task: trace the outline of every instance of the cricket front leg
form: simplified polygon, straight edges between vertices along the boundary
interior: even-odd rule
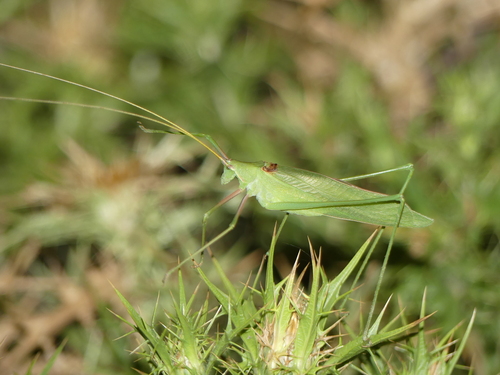
[[[174,272],[190,260],[195,264],[195,267],[199,267],[202,262],[198,263],[194,260],[194,257],[199,254],[202,254],[204,250],[209,249],[210,246],[221,239],[231,231],[233,230],[237,223],[240,215],[246,202],[249,197],[248,195],[245,195],[241,202],[237,211],[234,217],[226,229],[214,238],[205,244],[200,248],[193,253],[192,253],[190,257],[185,259],[176,266],[172,270],[168,271],[163,280],[165,280]],[[235,197],[237,194],[234,193],[227,197],[225,197],[230,199],[224,199],[222,204]],[[215,208],[220,207],[221,204],[219,204],[208,212],[213,211]]]
[[[223,205],[231,200],[241,193],[244,189],[238,189],[227,196],[218,203],[208,211],[204,215],[202,222],[202,240],[201,245],[204,250],[206,247],[211,257],[213,255],[208,244],[205,248],[206,242],[206,232],[208,221],[213,212],[214,212]],[[201,250],[200,263],[196,263],[194,259],[192,259],[193,263],[197,266],[201,265],[203,261],[203,256],[204,252]],[[239,209],[236,215],[236,221],[239,214]],[[246,198],[243,199],[246,201]],[[240,205],[241,207],[241,202]]]

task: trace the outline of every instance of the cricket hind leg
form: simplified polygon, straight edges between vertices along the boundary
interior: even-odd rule
[[[403,171],[407,171],[407,177],[400,190],[398,194],[402,197],[413,175],[414,171],[414,167],[412,163],[410,163],[402,166],[390,169],[372,173],[356,176],[349,177],[340,179],[341,181],[348,182],[369,178],[377,176],[394,172]]]
[[[381,268],[380,273],[375,290],[373,300],[369,312],[363,337],[366,342],[370,339],[369,335],[377,301],[383,279],[388,263],[393,246],[396,233],[399,227],[406,202],[405,203],[404,193],[414,172],[413,164],[406,164],[406,165],[384,171],[343,179],[343,181],[352,181],[375,176],[387,173],[404,170],[408,171],[407,177],[400,190],[399,195],[399,203],[400,207],[398,217],[396,224],[393,228]]]
[[[381,268],[374,294],[373,300],[369,312],[363,337],[365,341],[369,340],[371,322],[372,322],[382,282],[387,266],[390,255],[393,247],[395,236],[400,224],[406,202],[405,203],[404,193],[414,172],[414,167],[411,163],[402,166],[378,172],[357,176],[350,177],[341,179],[342,181],[349,182],[363,179],[378,176],[383,174],[401,171],[408,171],[407,176],[398,194],[393,196],[395,201],[399,202],[400,207],[396,221],[396,224],[393,228]],[[382,232],[386,227],[381,227]]]
[[[341,179],[341,181],[349,182],[363,179],[378,176],[384,174],[400,171],[407,171],[407,176],[398,194],[393,195],[394,201],[398,201],[400,208],[396,222],[393,232],[398,228],[401,221],[402,216],[405,204],[404,193],[413,175],[414,171],[414,167],[412,163],[410,163],[402,166],[382,171],[356,176]],[[391,240],[394,238],[391,236]]]
[[[349,182],[377,176],[394,172],[403,171],[407,171],[407,176],[398,194],[393,196],[395,197],[394,201],[398,201],[400,206],[400,210],[396,222],[397,223],[394,227],[394,231],[398,228],[401,221],[402,216],[405,204],[404,193],[413,175],[414,171],[414,167],[412,163],[407,164],[394,168],[377,172],[356,176],[346,178],[342,178],[341,181]]]

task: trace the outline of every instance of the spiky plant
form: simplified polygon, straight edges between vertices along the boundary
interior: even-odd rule
[[[119,292],[118,293],[134,322],[133,329],[142,336],[148,348],[144,355],[149,359],[153,374],[207,374],[220,373],[243,374],[338,374],[348,368],[366,374],[392,373],[397,374],[450,374],[456,365],[470,331],[473,318],[459,347],[452,353],[450,340],[454,330],[445,337],[434,351],[427,350],[424,337],[425,306],[424,302],[420,318],[408,324],[401,313],[402,324],[394,328],[396,318],[384,326],[383,320],[389,300],[369,328],[359,324],[358,334],[343,319],[349,313],[340,309],[353,288],[341,295],[341,290],[349,277],[361,262],[379,237],[371,236],[358,251],[345,268],[334,279],[329,280],[320,265],[321,257],[311,248],[310,273],[311,282],[307,289],[303,286],[306,270],[298,274],[298,259],[287,277],[276,283],[273,272],[274,250],[277,236],[275,232],[270,248],[263,285],[258,286],[264,266],[258,272],[252,283],[248,282],[239,290],[233,285],[215,258],[212,263],[221,279],[223,287],[218,287],[199,267],[196,271],[218,302],[218,306],[210,313],[208,299],[198,311],[193,308],[194,294],[188,299],[183,286],[182,272],[179,271],[179,294],[174,305],[175,315],[168,315],[168,322],[162,325],[161,332],[146,323]],[[398,343],[398,356],[386,355],[385,349],[394,352],[395,343]],[[224,321],[224,327],[215,328]]]

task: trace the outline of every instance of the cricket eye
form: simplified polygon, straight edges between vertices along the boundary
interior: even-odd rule
[[[262,168],[263,171],[268,172],[275,172],[278,168],[278,164],[276,163],[265,163],[265,164]]]

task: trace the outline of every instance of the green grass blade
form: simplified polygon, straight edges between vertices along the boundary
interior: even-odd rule
[[[53,354],[51,356],[40,373],[40,375],[49,375],[51,369],[58,357],[61,353],[63,349],[67,342],[67,340],[64,340],[57,348]],[[28,370],[28,371],[27,375],[31,374],[32,365],[33,367],[34,363],[33,361]]]
[[[413,368],[417,374],[425,374],[429,367],[429,360],[430,360],[428,352],[426,348],[425,339],[425,330],[424,332],[425,325],[425,321],[422,321],[419,325],[419,329],[417,337],[417,346],[415,351],[414,362]],[[426,302],[426,288],[422,299],[422,304],[420,314],[421,319],[425,316]]]
[[[118,296],[122,303],[125,307],[129,315],[135,323],[135,330],[146,340],[148,344],[156,355],[158,355],[163,364],[164,364],[168,367],[170,371],[174,371],[171,353],[167,349],[162,339],[153,328],[146,324],[142,318],[127,300],[117,289],[113,287]]]
[[[334,305],[338,300],[340,290],[349,276],[354,270],[360,261],[373,238],[379,230],[378,228],[370,237],[361,247],[345,268],[341,272],[338,276],[327,284],[321,287],[324,291],[320,292],[323,293],[327,296],[325,301],[324,310],[327,311],[332,310]]]
[[[451,375],[465,347],[467,340],[470,335],[475,318],[476,314],[476,310],[474,310],[469,323],[468,325],[465,333],[461,340],[461,342],[459,346],[456,350],[454,354],[452,359],[447,363],[447,370],[444,375]]]

